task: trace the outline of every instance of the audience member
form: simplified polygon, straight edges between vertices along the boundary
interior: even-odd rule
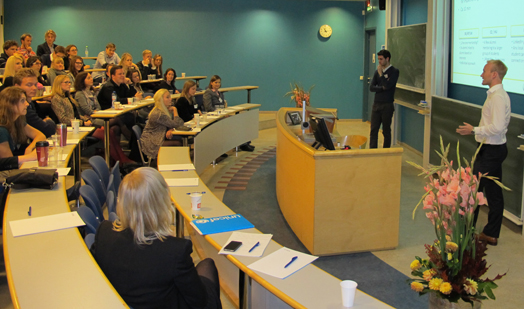
[[[49,86],[49,84],[47,80],[42,74],[42,63],[40,57],[36,56],[32,56],[27,59],[26,63],[26,67],[31,69],[36,73],[38,81],[41,85],[42,86]]]
[[[52,87],[52,95],[51,106],[59,121],[61,123],[71,126],[71,120],[76,119],[83,120],[84,126],[91,126],[90,116],[80,116],[77,109],[77,102],[72,98],[70,94],[71,82],[66,75],[61,75],[56,77]]]
[[[163,60],[162,56],[160,54],[156,54],[153,59],[153,65],[152,65],[150,74],[155,74],[155,78],[158,79],[162,78],[163,74],[162,68]]]
[[[144,50],[142,54],[143,60],[138,62],[136,65],[140,71],[142,79],[146,80],[148,79],[148,75],[152,74],[151,69],[153,65],[152,60],[152,52],[149,50]]]
[[[171,95],[167,89],[160,89],[154,96],[155,105],[149,115],[148,120],[144,129],[140,140],[142,145],[142,150],[148,157],[152,158],[156,157],[161,146],[178,146],[182,145],[181,137],[174,135],[173,128],[182,129],[184,128],[184,121],[179,117],[176,109],[171,104]]]
[[[36,94],[38,81],[37,78],[37,74],[31,68],[24,68],[17,72],[14,78],[14,85],[20,87],[25,91],[27,100],[29,105],[27,109],[26,120],[27,124],[42,132],[47,138],[56,133],[56,126],[54,121],[49,117],[45,117],[43,120],[40,116],[39,118],[38,111],[42,109],[37,106],[41,105],[31,101]],[[37,59],[40,59],[36,56]]]
[[[50,68],[47,73],[48,81],[50,85],[54,85],[54,81],[57,76],[62,75],[67,75],[67,74],[64,68],[64,62],[62,58],[60,57],[56,57],[58,58],[54,58]]]
[[[56,39],[56,33],[52,30],[48,30],[45,34],[45,42],[42,44],[38,45],[37,50],[37,56],[49,55],[53,53],[54,53],[54,49],[58,46],[54,43]]]
[[[175,85],[176,73],[174,69],[170,68],[168,68],[165,73],[164,78],[164,79],[160,84],[159,88],[162,89],[166,89],[172,91],[172,93],[179,93]]]
[[[36,143],[46,139],[42,133],[25,122],[25,117],[28,105],[24,90],[18,87],[10,87],[0,93],[0,158],[6,158],[14,156],[18,156],[19,163],[36,160]],[[28,138],[33,141],[28,145]]]
[[[16,41],[12,40],[8,40],[4,42],[3,47],[3,52],[0,56],[0,68],[5,68],[6,63],[9,57],[13,56],[18,50],[18,44]]]
[[[36,56],[36,53],[31,49],[32,38],[31,34],[27,33],[25,33],[20,37],[21,45],[19,50],[19,54],[20,52],[26,61],[30,56]]]
[[[138,70],[134,69],[130,69],[127,73],[126,78],[130,80],[132,82],[127,86],[129,86],[130,92],[130,96],[135,96],[140,99],[142,99],[144,95],[144,91],[141,86],[140,81],[141,81],[140,77],[140,73]]]
[[[84,63],[82,58],[78,56],[73,56],[70,58],[71,62],[69,68],[69,73],[67,73],[68,76],[74,85],[75,82],[75,78],[79,73],[84,71]]]
[[[126,53],[122,54],[122,55],[120,63],[119,63],[123,70],[125,75],[127,76],[127,72],[131,69],[134,69],[140,72],[138,66],[133,63],[133,59],[131,55],[132,54]],[[131,83],[130,79],[128,82],[126,79],[126,84],[130,84]]]
[[[219,279],[217,270],[213,260],[209,258],[203,260],[195,267],[191,257],[192,243],[187,239],[175,237],[174,229],[175,211],[167,183],[159,172],[149,167],[141,167],[125,176],[120,186],[116,210],[119,219],[114,222],[104,220],[99,227],[91,250],[96,261],[108,279],[127,304],[135,309],[150,308],[221,308]]]
[[[104,83],[97,97],[102,109],[108,109],[112,107],[112,95],[114,91],[117,97],[117,101],[123,104],[127,104],[127,98],[132,97],[129,87],[125,83],[125,76],[123,72],[122,66],[118,65],[114,65],[111,69],[110,73],[111,77],[106,83]]]
[[[63,59],[65,56],[65,48],[61,46],[56,46],[53,53],[49,54],[42,55],[41,58],[43,65],[44,66],[51,67],[52,62],[56,59],[59,58],[63,60]]]
[[[109,64],[120,64],[120,59],[118,55],[115,51],[116,51],[116,47],[114,43],[107,43],[105,50],[99,53],[95,64],[93,69],[100,69],[104,68]],[[94,80],[97,84],[102,82],[102,78],[104,74],[103,72],[93,72],[93,76]]]
[[[217,75],[213,75],[207,88],[203,96],[204,109],[208,112],[216,110],[217,106],[222,106],[227,107],[227,102],[225,101],[223,93],[220,92],[219,89],[221,86],[221,78]]]
[[[183,119],[184,122],[190,121],[194,118],[194,114],[197,113],[202,114],[196,101],[194,96],[196,92],[196,82],[191,80],[187,80],[184,84],[181,94],[175,105],[179,116]]]
[[[3,76],[3,83],[1,87],[0,85],[0,91],[4,90],[5,88],[13,86],[13,80],[14,76],[19,70],[23,68],[23,57],[19,54],[15,54],[9,58],[6,64],[5,69]]]

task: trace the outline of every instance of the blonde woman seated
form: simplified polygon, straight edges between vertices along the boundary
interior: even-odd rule
[[[191,258],[192,244],[190,240],[175,237],[174,226],[175,210],[171,200],[169,188],[161,174],[153,168],[143,167],[135,170],[124,177],[120,186],[116,210],[119,218],[115,222],[103,221],[98,228],[91,251],[99,266],[117,291],[128,305],[135,309],[148,308],[221,308],[218,272],[212,259],[204,259],[195,267]]]
[[[77,103],[75,99],[71,97],[70,90],[71,86],[71,82],[68,76],[64,75],[61,75],[56,77],[52,87],[52,93],[51,106],[59,122],[67,125],[71,127],[71,120],[75,119],[79,119],[83,121],[83,126],[91,126],[90,116],[86,115],[80,116],[77,109]]]
[[[18,156],[18,162],[21,163],[38,159],[35,148],[38,141],[44,141],[46,138],[44,134],[26,123],[25,116],[29,105],[27,101],[25,92],[22,88],[16,87],[9,87],[0,93],[0,158],[6,158]],[[27,145],[28,138],[32,140],[31,144]]]
[[[120,62],[119,65],[121,65],[124,72],[124,76],[127,76],[127,72],[132,69],[138,70],[140,75],[140,71],[137,65],[133,63],[133,59],[130,53],[125,53],[123,54]],[[131,79],[130,81],[127,77],[126,79],[126,84],[131,84]]]
[[[2,84],[0,87],[0,91],[1,91],[6,88],[9,87],[13,86],[13,80],[14,76],[23,66],[24,60],[22,56],[18,54],[9,57],[7,61],[5,66],[5,70],[3,76]]]
[[[51,68],[49,69],[47,73],[48,81],[50,85],[54,85],[54,81],[57,76],[62,75],[66,75],[67,73],[65,72],[63,59],[61,57],[57,57],[55,58],[54,58],[51,64]]]
[[[161,89],[154,94],[155,106],[149,115],[148,119],[149,119],[144,129],[140,140],[142,145],[142,150],[148,157],[152,158],[156,157],[161,146],[178,146],[182,145],[181,137],[174,135],[174,128],[181,130],[187,130],[190,128],[184,127],[184,121],[179,117],[176,109],[171,104],[171,95],[167,89]]]

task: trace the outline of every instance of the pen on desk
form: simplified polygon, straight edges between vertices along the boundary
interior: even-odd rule
[[[297,257],[299,256],[294,256],[291,260],[291,261],[286,264],[284,268],[286,268],[290,265],[299,258]]]
[[[32,212],[32,207],[30,206],[28,211],[28,215],[31,216]]]
[[[254,249],[260,245],[260,243],[258,242],[247,252],[251,253]]]
[[[191,192],[185,194],[187,195],[191,195],[189,194],[195,193],[206,194],[206,191],[198,192],[199,191],[195,192]]]

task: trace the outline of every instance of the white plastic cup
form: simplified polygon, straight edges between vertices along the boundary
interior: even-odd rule
[[[128,104],[131,105],[132,105],[134,101],[134,97],[129,97],[128,100]]]
[[[51,88],[53,87],[49,86],[44,86],[45,90],[44,94],[46,94],[46,95],[51,93]]]
[[[75,134],[79,134],[80,119],[79,121],[79,119],[75,119],[71,121],[73,132]]]
[[[200,117],[199,113],[195,113],[194,116],[194,121],[196,125],[196,126],[200,126]]]
[[[192,192],[190,195],[191,200],[192,210],[200,210],[201,208],[202,197],[202,193],[198,192]]]
[[[186,77],[186,73],[182,72],[184,73],[181,73],[181,74],[184,79]]]
[[[358,285],[355,281],[349,280],[345,280],[340,283],[340,284],[342,292],[342,296],[343,306],[346,307],[352,307],[354,303],[354,301],[356,289]]]

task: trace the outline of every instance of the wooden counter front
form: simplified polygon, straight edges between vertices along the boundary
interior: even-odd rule
[[[298,138],[286,123],[286,112],[299,110],[295,108],[281,108],[277,115],[277,144],[276,189],[279,206],[288,223],[297,236],[310,252],[315,255],[330,255],[395,248],[398,244],[402,148],[340,150],[330,151],[316,150]]]

